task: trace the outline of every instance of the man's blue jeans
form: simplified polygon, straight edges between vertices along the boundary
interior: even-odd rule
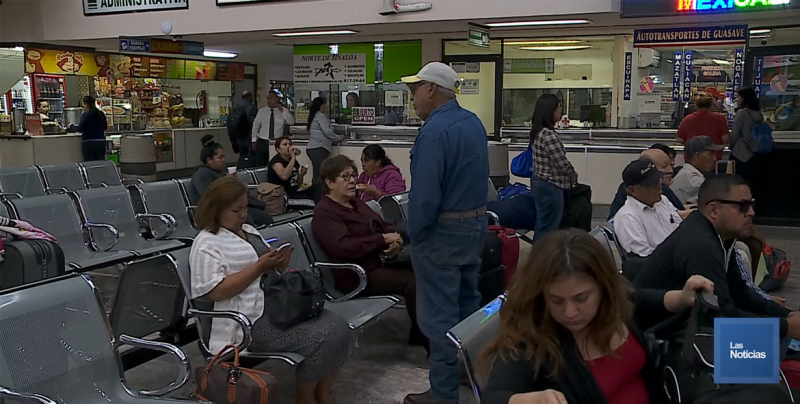
[[[430,341],[430,375],[431,394],[438,400],[445,402],[458,402],[459,373],[456,347],[445,337],[448,331],[479,308],[481,296],[478,290],[478,276],[481,266],[481,258],[487,227],[487,219],[485,215],[477,218],[465,218],[454,220],[440,220],[419,240],[414,240],[412,259],[417,287],[417,315],[420,328]]]
[[[558,229],[561,222],[564,211],[564,190],[550,182],[536,177],[532,177],[531,182],[531,192],[534,199],[536,211],[536,221],[534,231],[534,242],[549,233]]]

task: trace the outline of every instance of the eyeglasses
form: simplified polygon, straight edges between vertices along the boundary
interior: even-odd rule
[[[755,199],[733,201],[735,200],[723,200],[719,199],[717,200],[713,200],[708,203],[718,202],[716,203],[735,205],[739,205],[739,211],[745,214],[752,208],[754,208],[755,203]]]
[[[352,179],[356,179],[357,177],[358,176],[354,173],[351,172],[341,173],[340,178],[341,178],[347,182],[351,180]]]
[[[417,90],[422,87],[431,83],[427,82],[421,82],[414,85],[410,86],[409,87],[411,94],[414,95]]]

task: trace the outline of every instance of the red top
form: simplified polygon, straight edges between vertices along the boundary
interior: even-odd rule
[[[681,123],[676,137],[687,142],[692,138],[696,136],[709,136],[716,145],[723,145],[722,136],[728,135],[729,131],[727,119],[720,114],[713,111],[701,110],[693,113],[685,117]],[[721,160],[722,156],[722,151],[716,151],[715,153],[717,160]]]
[[[629,335],[625,342],[616,350],[616,357],[610,355],[586,362],[594,377],[605,396],[608,404],[649,404],[649,397],[644,379],[641,372],[646,362],[646,354],[641,345],[635,337]]]

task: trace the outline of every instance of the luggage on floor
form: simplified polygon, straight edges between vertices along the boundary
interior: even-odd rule
[[[478,288],[481,294],[481,306],[486,305],[505,291],[504,283],[505,275],[505,269],[503,266],[503,244],[497,232],[487,231],[485,239],[484,246],[481,256],[482,260],[481,267],[478,278]]]
[[[521,194],[502,200],[487,202],[487,210],[496,214],[500,221],[500,225],[506,228],[515,229],[535,229],[536,215],[535,202],[532,195],[528,194]]]
[[[517,182],[501,189],[498,194],[498,199],[503,200],[511,198],[518,195],[531,195],[531,191],[528,185]]]
[[[497,235],[501,245],[501,261],[504,268],[504,289],[508,290],[508,285],[511,277],[515,272],[519,261],[520,251],[519,237],[514,230],[495,225],[488,226],[488,231]]]
[[[766,292],[774,291],[784,286],[788,279],[791,268],[791,261],[787,260],[786,253],[782,250],[765,245],[763,252],[763,261],[766,267],[766,272],[761,280],[757,280],[759,287]]]
[[[246,404],[257,403],[262,404],[277,403],[277,381],[275,377],[267,372],[239,367],[239,350],[231,344],[222,349],[206,368],[196,368],[195,373],[195,380],[197,385],[196,398],[205,401],[209,401],[219,404]],[[227,362],[220,363],[220,358],[232,348],[234,352],[234,363]]]
[[[592,197],[591,187],[584,184],[577,184],[566,194],[564,211],[559,228],[575,228],[582,229],[588,232],[591,231],[591,223],[593,206],[591,201]]]
[[[45,240],[26,240],[5,243],[5,253],[4,260],[0,265],[0,289],[5,289],[59,276],[66,272],[64,254],[60,246],[54,242]]]

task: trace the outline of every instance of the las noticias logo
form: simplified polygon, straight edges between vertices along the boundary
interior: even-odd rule
[[[767,357],[766,352],[750,351],[744,350],[744,344],[731,342],[730,345],[730,359],[766,359]]]

